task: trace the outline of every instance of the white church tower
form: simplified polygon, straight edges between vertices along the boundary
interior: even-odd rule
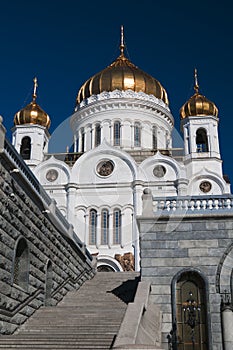
[[[197,71],[195,68],[194,80],[195,78],[195,84],[194,86],[195,94],[180,108],[181,126],[184,136],[184,161],[187,171],[187,177],[191,179],[195,177],[195,181],[191,181],[192,185],[192,191],[196,194],[204,194],[202,193],[216,194],[229,193],[229,184],[227,184],[223,181],[222,164],[219,145],[218,130],[218,124],[219,120],[218,115],[218,109],[215,104],[199,92],[199,86],[197,76]]]
[[[32,100],[29,104],[15,114],[14,121],[14,125],[12,137],[12,144],[28,165],[32,169],[43,161],[44,157],[44,154],[48,152],[48,148],[49,134],[48,130],[50,126],[50,119],[47,113],[36,103],[37,93],[37,78],[34,78],[34,87],[33,91]]]

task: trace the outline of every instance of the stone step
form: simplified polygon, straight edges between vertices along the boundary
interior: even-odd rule
[[[39,310],[27,321],[20,328],[13,336],[4,336],[0,338],[0,349],[23,350],[34,350],[38,349],[49,350],[90,349],[110,349],[112,343],[118,331],[127,307],[127,302],[125,296],[131,293],[131,289],[135,287],[135,278],[139,275],[136,273],[104,273],[99,273],[91,280],[87,281],[76,291],[70,291],[56,307],[43,307]],[[117,295],[120,291],[121,295]]]

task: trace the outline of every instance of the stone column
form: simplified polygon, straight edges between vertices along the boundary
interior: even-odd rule
[[[80,129],[78,132],[78,152],[81,152],[82,148],[82,133]]]
[[[110,143],[110,130],[109,121],[105,120],[104,122],[103,120],[102,127],[101,140],[102,142],[104,138],[106,141],[106,142]]]
[[[121,147],[129,149],[131,148],[131,136],[132,138],[131,131],[131,126],[129,121],[124,121],[126,122],[121,123]]]
[[[135,125],[131,124],[131,148],[134,148],[134,126]]]
[[[98,249],[100,247],[101,243],[101,213],[98,212],[97,215],[97,220],[96,235],[96,248]]]
[[[114,137],[113,132],[114,134],[114,128],[113,123],[111,123],[110,128],[110,143],[113,147],[114,143]]]
[[[144,123],[141,129],[141,147],[144,149],[152,149],[152,130],[150,126],[146,123]]]
[[[75,226],[74,217],[75,216],[74,211],[75,206],[76,190],[76,184],[68,184],[66,188],[67,194],[67,221]]]
[[[73,139],[73,150],[75,154],[77,151],[77,138],[76,134],[74,134]]]
[[[87,125],[85,128],[85,151],[87,151],[91,149],[91,125]]]
[[[84,241],[85,245],[88,245],[89,243],[89,212],[86,212],[85,217],[84,215],[85,219],[85,228]]]
[[[222,311],[222,318],[223,330],[223,334],[224,350],[232,350],[233,348],[233,310],[231,305],[225,305]]]
[[[109,212],[109,229],[108,234],[109,232],[108,243],[108,247],[111,248],[112,248],[113,242],[113,212]]]
[[[132,209],[130,208],[126,208],[122,214],[121,221],[122,219],[122,228],[121,247],[123,248],[130,245],[132,246]]]
[[[189,153],[190,146],[189,145],[189,139],[187,127],[185,127],[183,128],[184,134],[184,143],[185,155],[188,155]]]

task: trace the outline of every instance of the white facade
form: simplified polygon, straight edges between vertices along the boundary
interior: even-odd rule
[[[178,158],[172,156],[172,141],[173,117],[167,105],[155,96],[129,90],[123,91],[115,90],[90,96],[79,104],[71,118],[71,126],[74,136],[74,154],[77,160],[71,162],[57,159],[56,155],[43,155],[47,152],[48,134],[43,126],[29,125],[16,126],[13,136],[13,144],[20,152],[20,140],[25,136],[30,136],[32,141],[31,158],[26,161],[50,196],[55,199],[59,208],[73,226],[75,231],[86,244],[91,253],[96,254],[99,266],[108,266],[117,271],[122,270],[121,264],[114,258],[116,254],[133,253],[135,257],[135,269],[139,270],[139,237],[136,222],[136,216],[142,214],[142,195],[145,188],[150,188],[154,197],[162,198],[175,197],[187,195],[193,196],[230,194],[230,186],[223,178],[218,136],[218,118],[214,116],[196,116],[188,117],[182,120],[182,127],[184,134],[184,155]],[[199,135],[204,142],[198,143]]]

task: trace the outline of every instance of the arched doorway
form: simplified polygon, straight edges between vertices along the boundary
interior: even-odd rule
[[[177,276],[173,284],[173,319],[176,324],[176,340],[175,349],[180,350],[207,350],[209,349],[207,308],[207,293],[205,281],[199,273],[195,271],[186,271]]]

